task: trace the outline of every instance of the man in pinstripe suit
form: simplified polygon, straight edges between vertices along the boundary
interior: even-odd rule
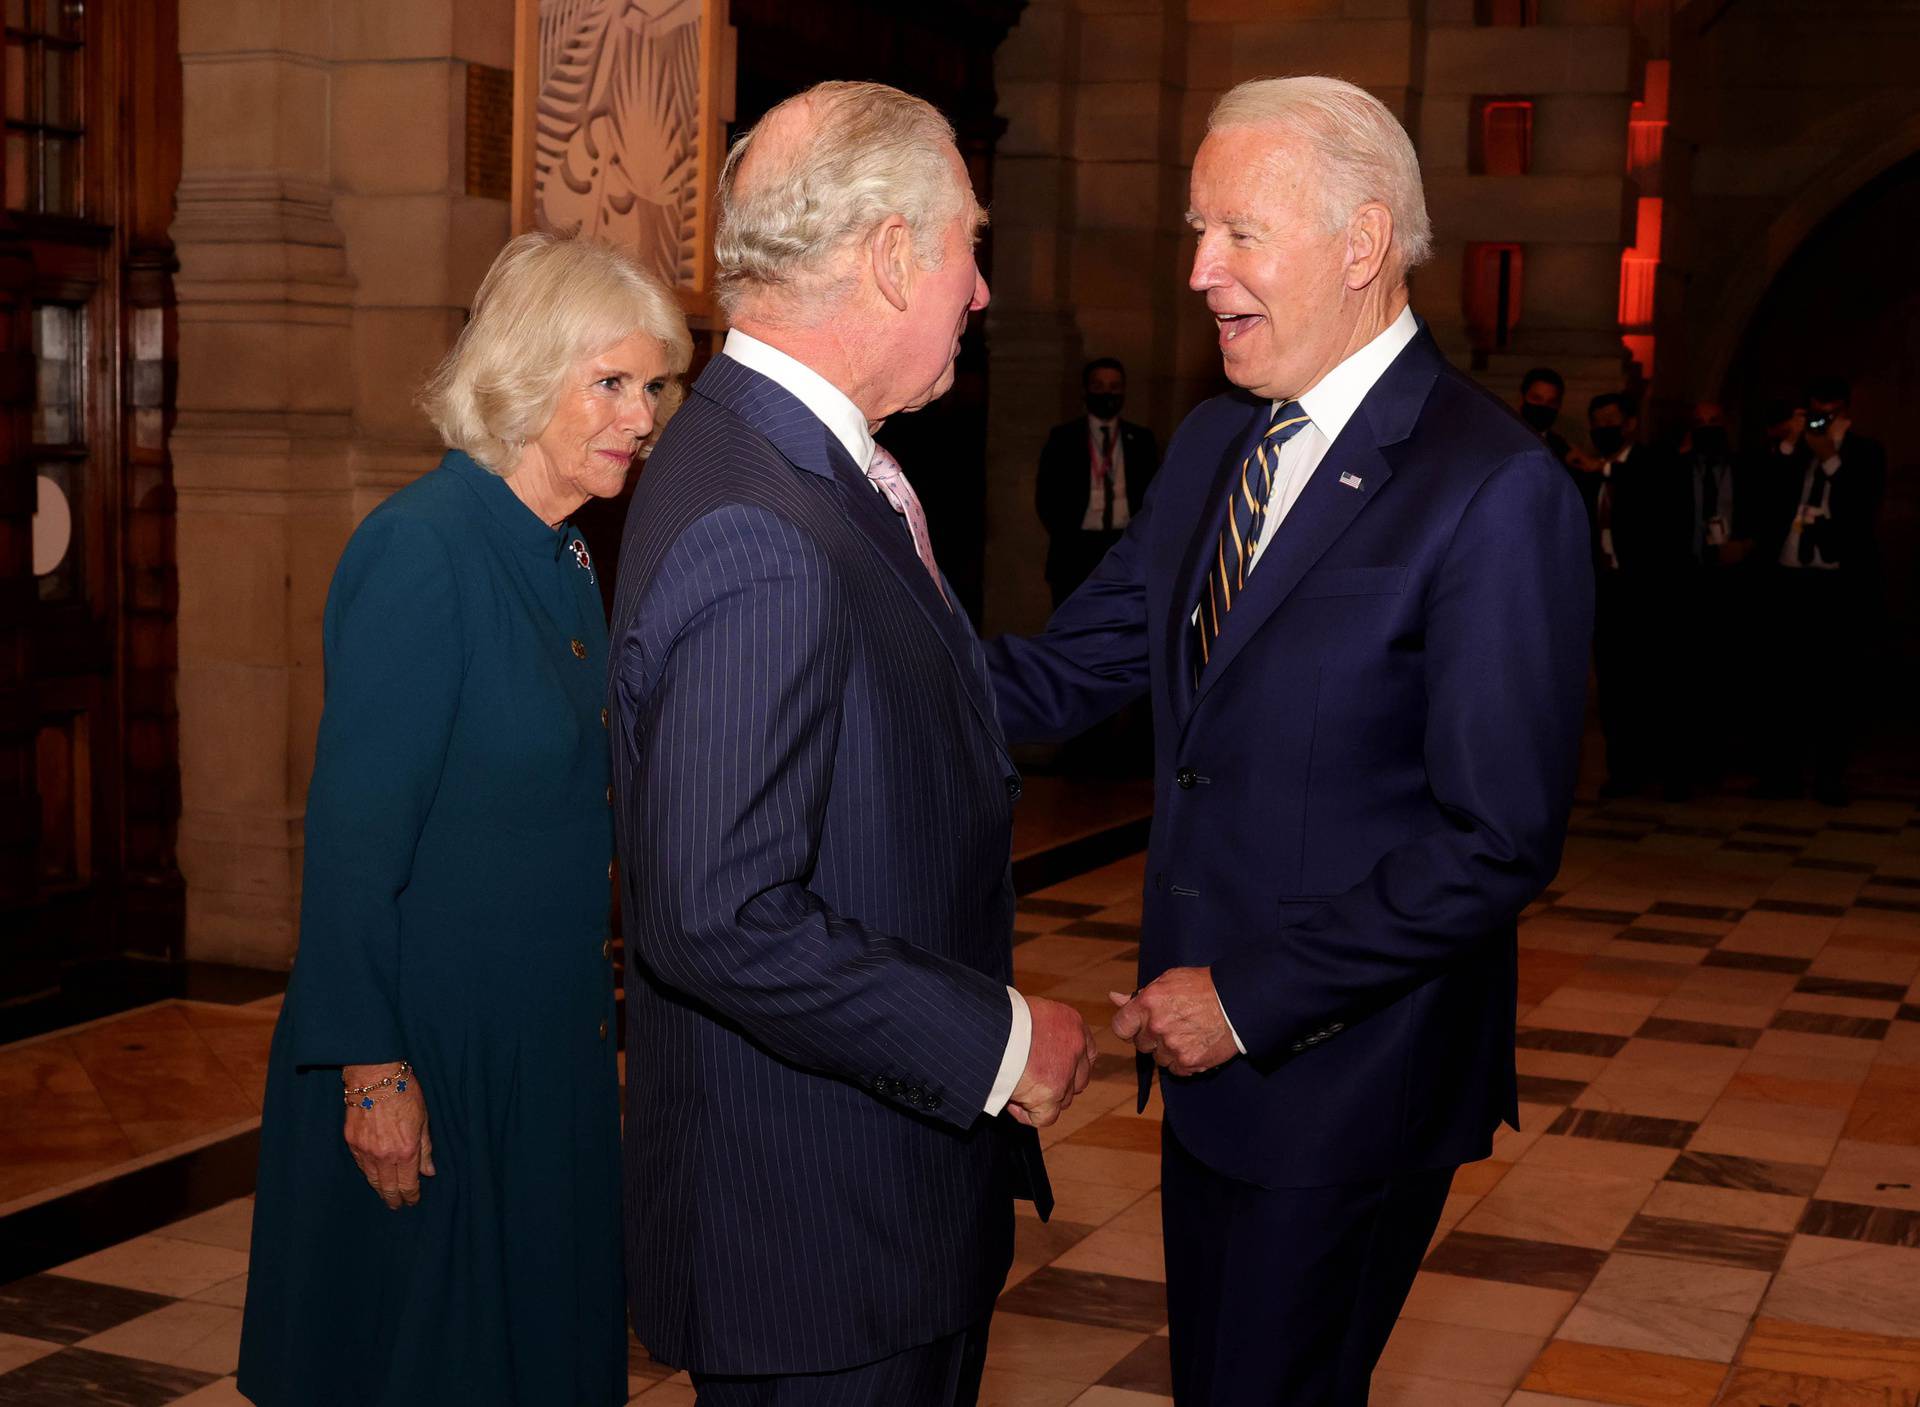
[[[1036,1136],[1089,1080],[1093,1040],[1077,1010],[1011,989],[1010,808],[1020,789],[994,714],[978,643],[934,563],[917,498],[872,431],[945,392],[966,317],[988,300],[971,252],[981,217],[946,121],[922,101],[876,84],[826,84],[779,106],[735,147],[720,183],[719,266],[733,332],[663,437],[636,490],[623,545],[611,664],[615,791],[629,940],[627,1105],[628,1253],[635,1328],[655,1357],[691,1369],[702,1404],[941,1407],[975,1401],[991,1311],[1011,1260],[1013,1196],[1051,1202]]]

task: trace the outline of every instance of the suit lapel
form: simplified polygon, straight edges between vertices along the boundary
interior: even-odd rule
[[[723,355],[713,358],[696,383],[694,390],[731,410],[770,441],[794,467],[834,481],[860,534],[902,582],[904,588],[945,648],[970,706],[1011,770],[1012,766],[989,692],[982,653],[969,621],[956,603],[950,610],[916,554],[905,521],[873,487],[829,429],[792,394],[767,377]]]
[[[1161,490],[1164,497],[1158,510],[1172,525],[1200,524],[1200,532],[1188,534],[1184,552],[1171,576],[1172,586],[1163,644],[1168,702],[1172,715],[1183,725],[1195,702],[1194,678],[1196,661],[1189,621],[1203,582],[1208,558],[1222,526],[1228,488],[1245,457],[1252,448],[1269,412],[1267,403],[1250,404],[1244,425],[1229,440],[1211,475],[1194,475],[1176,488],[1172,480]]]

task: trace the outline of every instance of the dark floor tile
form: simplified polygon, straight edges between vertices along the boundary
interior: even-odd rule
[[[1876,867],[1870,862],[1850,861],[1809,857],[1801,857],[1792,861],[1792,867],[1826,872],[1864,875],[1871,875]]]
[[[1557,904],[1549,911],[1553,917],[1614,926],[1624,926],[1633,922],[1640,915],[1635,911],[1596,908]]]
[[[83,1402],[88,1407],[163,1407],[215,1380],[218,1375],[183,1369],[72,1347],[34,1361],[0,1377],[0,1403],[7,1407],[72,1407]]]
[[[1903,1003],[1896,1014],[1897,1019],[1911,1021],[1920,1021],[1920,1003]]]
[[[1140,925],[1136,923],[1121,923],[1083,919],[1054,931],[1060,936],[1116,940],[1138,940],[1140,936]]]
[[[1909,1248],[1920,1248],[1920,1212],[1900,1209],[1816,1200],[1806,1208],[1798,1229],[1803,1234],[1853,1240]]]
[[[1428,1254],[1422,1268],[1432,1272],[1583,1293],[1610,1254],[1602,1250],[1455,1230]]]
[[[1648,914],[1736,924],[1744,915],[1744,909],[1669,901],[1658,901],[1649,908]]]
[[[1568,1105],[1586,1089],[1586,1082],[1532,1075],[1522,1073],[1518,1077],[1518,1098],[1521,1102],[1543,1105]]]
[[[1811,1196],[1823,1178],[1824,1167],[1776,1162],[1733,1155],[1685,1150],[1665,1175],[1667,1181],[1793,1196]]]
[[[1016,1217],[1016,1257],[1045,1264],[1064,1254],[1096,1228],[1089,1225],[1062,1220],[1056,1217],[1044,1223],[1032,1217]]]
[[[673,1375],[677,1370],[672,1366],[654,1360],[645,1348],[629,1330],[628,1339],[628,1358],[627,1371],[629,1376],[643,1378],[650,1382],[657,1382]]]
[[[1610,1058],[1618,1053],[1627,1042],[1627,1037],[1608,1034],[1529,1027],[1521,1027],[1516,1034],[1516,1044],[1518,1048],[1605,1057]]]
[[[1835,819],[1827,822],[1826,828],[1833,831],[1881,836],[1898,835],[1903,827],[1897,826]]]
[[[1920,901],[1886,899],[1868,895],[1857,899],[1853,907],[1878,911],[1920,914]]]
[[[1637,1215],[1617,1242],[1614,1250],[1676,1259],[1705,1262],[1768,1271],[1778,1270],[1792,1237],[1787,1233],[1707,1224],[1675,1219]]]
[[[1674,1149],[1683,1148],[1698,1128],[1698,1123],[1601,1110],[1569,1108],[1563,1111],[1547,1131],[1552,1134],[1610,1142],[1627,1143]]]
[[[1563,895],[1564,891],[1550,888],[1541,892],[1535,902],[1549,905],[1557,902]]]
[[[1722,935],[1683,931],[1636,925],[1623,929],[1618,936],[1621,940],[1688,948],[1713,949]]]
[[[1772,1028],[1799,1032],[1877,1041],[1885,1038],[1890,1022],[1885,1019],[1844,1016],[1794,1010],[1777,1011],[1770,1024]]]
[[[1739,1049],[1752,1049],[1761,1034],[1755,1029],[1700,1022],[1649,1017],[1636,1032],[1637,1037],[1683,1043]]]
[[[1595,812],[1598,817],[1611,822],[1648,827],[1658,826],[1664,823],[1665,817],[1658,813],[1637,811],[1609,805]]]
[[[1756,912],[1768,912],[1817,917],[1842,917],[1846,911],[1846,905],[1796,900],[1763,898],[1756,901],[1752,909]]]
[[[1812,995],[1854,998],[1867,1000],[1901,1002],[1906,994],[1906,983],[1886,983],[1821,976],[1809,974],[1801,977],[1795,986],[1795,991]]]
[[[1802,847],[1785,842],[1745,840],[1735,838],[1722,843],[1722,849],[1739,853],[1789,855],[1797,855]]]
[[[1812,959],[1738,951],[1721,948],[1708,953],[1703,960],[1702,966],[1792,974],[1796,975],[1805,973]]]
[[[174,1302],[168,1297],[50,1274],[39,1274],[20,1279],[0,1288],[0,1332],[70,1345]]]
[[[1623,828],[1588,822],[1570,824],[1566,833],[1571,837],[1589,839],[1634,842],[1642,841],[1648,833],[1644,830]]]
[[[1073,901],[1035,897],[1027,897],[1019,900],[1018,906],[1020,910],[1037,915],[1053,917],[1082,918],[1099,911],[1100,906]]]
[[[1166,1324],[1165,1286],[1161,1282],[1045,1266],[1003,1293],[997,1303],[1000,1310],[1057,1320],[1153,1333]]]
[[[1868,881],[1869,886],[1905,889],[1920,889],[1920,877],[1897,875],[1877,875]]]
[[[1660,834],[1694,838],[1725,840],[1734,833],[1724,828],[1675,823],[1664,823],[1657,828]]]
[[[1173,1393],[1168,1338],[1156,1334],[1126,1356],[1099,1380],[1099,1386],[1170,1397]]]
[[[1753,834],[1803,838],[1811,838],[1817,836],[1820,828],[1799,826],[1758,821],[1743,823],[1740,829],[1745,832]]]

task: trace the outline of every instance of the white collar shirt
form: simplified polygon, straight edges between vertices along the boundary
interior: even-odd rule
[[[1255,568],[1278,528],[1301,495],[1322,460],[1383,374],[1418,333],[1418,323],[1409,306],[1382,332],[1335,367],[1314,388],[1297,398],[1311,422],[1280,447],[1275,468],[1275,485],[1248,570]]]
[[[1122,433],[1118,417],[1104,420],[1088,415],[1089,452],[1089,503],[1081,525],[1084,531],[1103,531],[1109,526],[1105,520],[1106,498],[1100,471],[1100,455],[1103,432],[1111,433],[1111,446],[1107,464],[1107,474],[1112,486],[1112,509],[1111,530],[1127,528],[1130,520],[1125,472],[1126,468]]]

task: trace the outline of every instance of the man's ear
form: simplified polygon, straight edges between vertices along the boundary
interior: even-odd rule
[[[1355,212],[1349,224],[1345,275],[1346,287],[1356,292],[1369,286],[1385,268],[1393,230],[1392,215],[1385,205],[1377,202],[1368,202]]]
[[[876,286],[881,296],[899,312],[907,310],[914,268],[911,232],[902,217],[894,214],[881,223],[868,238],[868,249]]]

